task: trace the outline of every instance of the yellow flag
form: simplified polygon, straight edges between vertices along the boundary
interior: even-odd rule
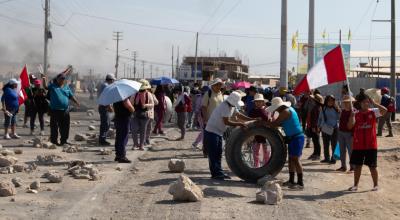
[[[296,50],[297,49],[298,41],[298,36],[299,34],[297,30],[296,33],[293,35],[292,40],[292,50]]]

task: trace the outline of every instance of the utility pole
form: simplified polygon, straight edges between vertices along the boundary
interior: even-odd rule
[[[126,63],[124,63],[124,78],[126,78]]]
[[[114,38],[112,39],[116,41],[116,56],[115,73],[115,77],[118,78],[118,73],[119,57],[119,41],[122,40],[122,32],[116,31],[118,32],[114,32],[113,36]]]
[[[198,31],[196,34],[196,38],[195,53],[195,60],[194,75],[194,81],[196,84],[197,80],[197,60],[198,44]]]
[[[280,87],[288,87],[288,82],[287,61],[287,0],[282,0],[281,17],[281,46],[280,51],[281,55],[280,66]]]
[[[132,54],[134,63],[133,71],[134,75],[133,79],[136,79],[136,64],[137,52],[135,51],[134,50]]]
[[[143,77],[141,78],[145,79],[145,61],[142,61],[142,65],[143,73],[142,71]]]
[[[397,96],[396,85],[396,31],[395,24],[396,20],[395,13],[395,0],[392,0],[391,3],[391,74],[390,85],[391,95],[396,101]],[[391,118],[394,119],[396,118]]]
[[[153,79],[153,66],[151,63],[150,68],[150,79]]]
[[[342,32],[340,28],[339,33],[339,45],[341,45],[342,39]]]
[[[44,34],[44,53],[43,74],[46,75],[47,75],[48,69],[48,42],[49,38],[52,38],[48,19],[50,14],[50,0],[45,0],[45,10],[44,8],[45,15]]]
[[[177,47],[177,51],[176,66],[176,77],[179,77],[179,54],[180,50],[179,52],[179,46]]]
[[[172,66],[171,64],[172,69],[171,76],[173,79],[174,75],[174,47],[172,44],[172,58],[171,62]]]
[[[309,18],[308,37],[308,72],[314,65],[314,55],[315,41],[314,43],[315,37],[315,29],[314,25],[315,21],[315,0],[309,0]]]

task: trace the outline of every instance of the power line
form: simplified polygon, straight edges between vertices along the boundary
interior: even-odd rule
[[[206,26],[211,20],[212,22],[212,19],[218,11],[223,4],[225,0],[220,0],[220,2],[213,12],[212,13],[210,17],[208,19],[203,25],[199,31],[200,32],[202,32]]]
[[[211,33],[218,25],[224,21],[226,17],[232,13],[241,2],[243,0],[238,0],[233,7],[231,7],[229,11],[213,26],[208,33]]]
[[[23,24],[31,26],[35,28],[41,28],[41,25],[39,24],[33,23],[29,21],[27,21],[17,18],[10,17],[2,14],[0,14],[0,17],[4,18],[8,20],[17,22]]]
[[[15,0],[3,0],[5,1],[0,1],[0,5],[1,4],[7,3],[13,1],[17,1]]]

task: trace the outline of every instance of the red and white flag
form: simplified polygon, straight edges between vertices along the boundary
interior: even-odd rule
[[[294,90],[294,94],[298,95],[304,92],[310,91],[311,89],[315,89],[322,86],[327,85],[346,80],[346,74],[342,50],[340,45],[330,51],[324,56],[322,60],[315,64]]]
[[[19,99],[19,103],[20,105],[24,103],[28,97],[27,96],[26,92],[26,88],[29,88],[30,86],[29,76],[28,73],[26,65],[25,65],[20,75],[20,85],[18,89]]]

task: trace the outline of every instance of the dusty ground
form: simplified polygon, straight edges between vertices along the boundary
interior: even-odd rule
[[[363,171],[359,192],[350,193],[345,190],[352,185],[353,177],[351,173],[338,173],[334,171],[340,165],[325,165],[303,159],[306,188],[302,191],[291,191],[285,188],[283,203],[277,206],[255,204],[256,185],[246,183],[235,177],[231,181],[210,181],[207,161],[200,152],[192,151],[189,146],[198,132],[189,132],[185,141],[177,142],[159,138],[147,152],[129,151],[128,155],[135,163],[128,165],[120,165],[122,171],[116,171],[117,164],[113,162],[114,155],[99,155],[97,146],[90,146],[82,152],[71,154],[63,153],[60,148],[55,150],[33,148],[27,144],[20,146],[23,141],[8,142],[0,140],[4,147],[10,149],[19,148],[24,150],[23,154],[17,156],[22,164],[34,161],[37,155],[43,153],[55,153],[65,157],[66,161],[74,159],[82,159],[97,165],[103,177],[99,181],[77,180],[65,175],[62,183],[49,183],[40,176],[47,170],[54,169],[66,174],[66,167],[62,165],[53,167],[41,166],[32,173],[0,174],[0,180],[10,180],[16,176],[21,177],[27,185],[38,178],[43,183],[38,194],[25,193],[25,187],[17,188],[17,196],[0,198],[0,219],[256,219],[260,218],[277,219],[400,219],[400,149],[399,145],[400,137],[379,139],[379,153],[380,191],[371,193],[372,181],[367,167]],[[177,178],[178,174],[169,173],[167,166],[169,158],[185,158],[187,167],[185,173],[204,190],[205,198],[201,203],[177,203],[172,201],[172,196],[167,193],[169,184]],[[72,125],[71,134],[88,132],[87,127],[98,116],[89,117],[84,113],[72,113],[72,121],[81,120],[81,125]],[[174,137],[179,133],[174,129],[169,129],[167,137]],[[277,178],[287,179],[287,167]],[[304,149],[304,159],[311,155],[311,149]],[[27,135],[28,129],[19,128],[21,134]],[[31,136],[24,136],[24,140],[30,140]]]

